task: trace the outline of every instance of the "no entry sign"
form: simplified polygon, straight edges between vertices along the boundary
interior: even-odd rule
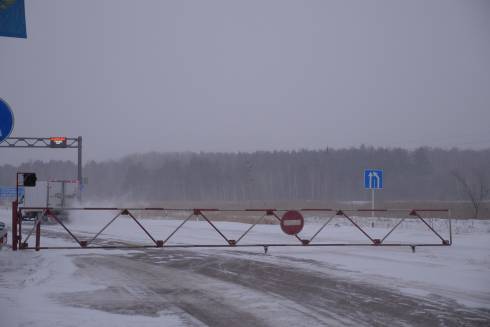
[[[304,219],[302,215],[299,211],[294,210],[290,210],[285,213],[282,217],[281,222],[281,228],[283,232],[289,235],[295,235],[299,233],[302,229],[304,225]]]

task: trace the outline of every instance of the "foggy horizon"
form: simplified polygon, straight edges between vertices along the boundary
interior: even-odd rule
[[[153,151],[128,153],[117,157],[96,159],[98,158],[89,159],[83,158],[83,165],[93,162],[99,163],[116,162],[120,162],[133,157],[143,157],[151,155],[158,155],[162,156],[175,154],[190,155],[213,154],[245,154],[266,153],[283,152],[288,153],[305,151],[310,152],[319,152],[327,150],[340,151],[358,150],[363,148],[376,150],[396,150],[398,149],[412,153],[418,149],[422,149],[448,151],[457,151],[462,152],[466,151],[477,152],[486,152],[490,151],[490,147],[477,149],[473,148],[451,147],[441,147],[419,146],[413,147],[379,146],[375,146],[364,144],[358,146],[342,147],[333,147],[327,146],[323,148],[318,148],[278,149],[270,149],[243,151],[194,151],[190,150],[186,151]],[[32,163],[38,161],[45,163],[52,161],[68,161],[76,164],[77,160],[76,149],[48,149],[50,148],[40,149],[35,148],[29,149],[24,149],[30,151],[24,151],[17,149],[12,149],[4,148],[6,154],[8,151],[17,152],[25,152],[24,156],[19,156],[18,160],[11,160],[11,158],[7,158],[8,161],[0,160],[0,166],[5,165],[19,166],[23,164]],[[35,152],[40,152],[37,157]],[[19,157],[26,157],[24,160]],[[53,155],[48,153],[53,151]]]
[[[365,146],[414,149],[420,147],[490,149],[490,93],[488,89],[490,82],[490,3],[486,1],[353,1],[323,1],[171,2],[147,1],[136,7],[132,1],[101,1],[94,11],[92,2],[53,1],[26,1],[28,40],[0,37],[0,97],[9,103],[15,115],[14,137],[83,136],[83,162],[117,160],[136,153],[199,152],[242,152],[360,147]],[[75,160],[76,151],[1,149],[0,164],[17,164],[32,160]]]

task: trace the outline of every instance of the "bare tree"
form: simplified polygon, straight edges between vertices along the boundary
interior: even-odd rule
[[[483,201],[487,198],[490,193],[490,187],[487,178],[486,174],[482,170],[478,170],[474,169],[472,179],[467,176],[463,176],[459,171],[453,171],[452,174],[460,185],[461,185],[463,193],[467,196],[470,201],[473,208],[474,218],[478,218],[479,214]]]

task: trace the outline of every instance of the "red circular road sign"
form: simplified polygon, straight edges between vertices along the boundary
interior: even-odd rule
[[[294,210],[290,210],[285,213],[282,217],[281,222],[281,228],[283,232],[289,235],[295,235],[299,233],[302,229],[304,225],[304,219],[302,215],[299,211]]]

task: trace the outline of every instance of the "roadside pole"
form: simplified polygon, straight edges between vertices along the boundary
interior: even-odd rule
[[[374,188],[371,188],[371,216],[373,219],[374,215],[374,211],[375,207],[374,200],[374,195],[375,191]]]
[[[78,146],[77,151],[77,176],[79,184],[78,185],[78,193],[77,197],[79,202],[83,201],[82,200],[83,182],[82,166],[83,168],[82,161],[82,137],[78,135],[77,142],[78,140],[77,145]]]
[[[12,204],[12,227],[11,225],[12,231],[12,237],[11,235],[12,249],[13,251],[17,251],[17,232],[18,234],[17,227],[17,207],[18,203],[17,201],[13,201]]]

